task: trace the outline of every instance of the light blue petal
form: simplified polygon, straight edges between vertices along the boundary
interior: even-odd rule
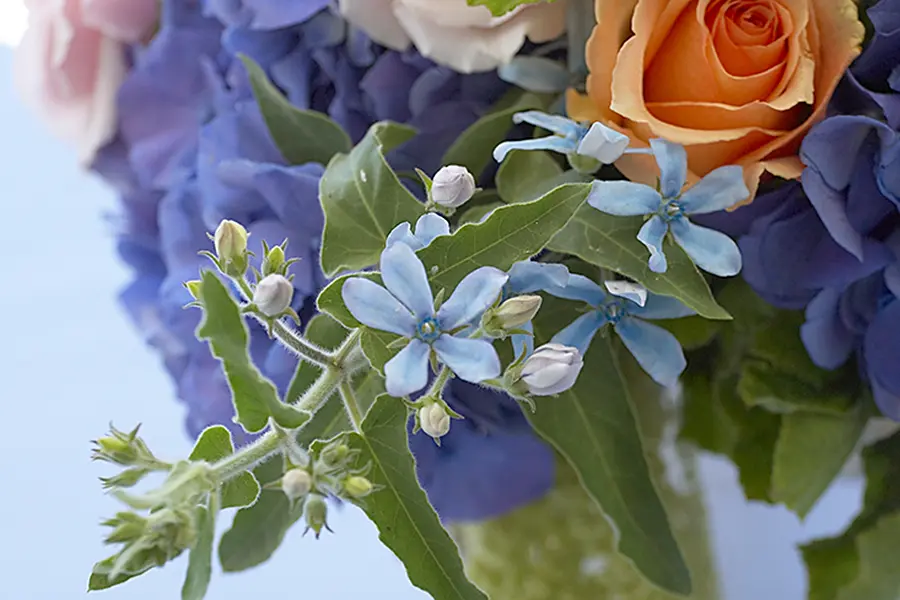
[[[704,214],[726,209],[749,197],[750,193],[744,181],[743,169],[735,165],[730,165],[717,168],[708,174],[684,193],[680,201],[687,214]]]
[[[667,261],[663,249],[663,242],[669,226],[663,219],[658,216],[654,216],[642,226],[637,235],[637,239],[647,247],[651,255],[648,264],[651,271],[658,273],[664,273],[667,269]]]
[[[444,235],[449,235],[450,231],[449,223],[441,215],[434,213],[426,213],[417,220],[415,228],[415,236],[419,241],[423,247],[428,245],[437,237]]]
[[[598,122],[594,122],[579,143],[576,152],[579,154],[592,157],[604,164],[612,164],[622,156],[631,141],[628,136],[606,126]]]
[[[565,91],[570,85],[570,75],[564,64],[547,58],[534,56],[516,56],[510,62],[500,66],[497,71],[497,75],[503,80],[528,91],[540,93],[559,93]]]
[[[650,139],[650,145],[661,173],[660,180],[660,190],[664,198],[669,199],[677,197],[681,192],[686,180],[687,170],[687,162],[686,151],[682,145],[673,143],[660,138]]]
[[[573,347],[577,348],[582,355],[586,353],[592,339],[599,329],[608,322],[605,315],[599,311],[592,311],[579,317],[568,326],[552,337],[551,342]]]
[[[423,245],[415,235],[411,231],[410,224],[406,221],[396,226],[389,234],[386,239],[385,248],[389,247],[396,243],[402,243],[408,245],[414,250],[422,249]]]
[[[673,334],[663,328],[644,322],[639,319],[624,317],[615,326],[615,331],[640,365],[657,383],[668,387],[674,385],[687,365],[681,346]]]
[[[569,275],[568,268],[561,264],[530,261],[521,261],[514,264],[509,271],[508,289],[515,294],[524,294],[542,290],[551,287],[564,287],[568,281]]]
[[[587,203],[596,209],[608,214],[619,216],[636,216],[656,213],[663,201],[659,193],[651,187],[642,184],[626,181],[605,181],[595,180],[591,186],[591,190],[587,198]]]
[[[424,266],[411,247],[404,244],[394,244],[382,252],[380,264],[382,278],[387,289],[411,311],[418,321],[433,314],[434,301]]]
[[[428,384],[428,370],[430,346],[418,339],[412,339],[408,345],[384,365],[386,391],[393,397],[403,397],[420,390]]]
[[[617,296],[628,300],[639,308],[644,306],[648,297],[648,292],[646,288],[639,284],[629,281],[613,280],[604,282],[604,286],[611,295]]]
[[[494,161],[502,162],[510,151],[515,150],[548,150],[564,154],[568,154],[574,152],[576,148],[576,141],[553,135],[548,137],[527,140],[513,141],[506,141],[501,143],[496,146],[493,152]]]
[[[643,307],[633,306],[629,307],[629,314],[645,319],[669,319],[680,318],[697,314],[694,310],[685,305],[680,301],[673,297],[654,294],[649,294],[646,302]]]
[[[584,127],[572,120],[562,116],[549,114],[539,111],[526,111],[513,114],[513,122],[517,124],[525,122],[555,133],[561,136],[573,138],[581,138],[587,130]]]
[[[592,306],[598,306],[605,300],[606,295],[602,288],[595,282],[584,276],[576,274],[570,274],[567,281],[566,285],[562,287],[552,286],[547,286],[544,290],[551,295],[565,299],[582,301]]]
[[[693,224],[686,217],[672,222],[670,226],[674,238],[700,269],[719,276],[726,277],[735,275],[742,269],[742,259],[740,251],[736,243],[729,237],[723,233]]]
[[[472,383],[478,383],[485,380],[499,377],[501,373],[501,365],[496,351],[490,342],[480,339],[465,339],[444,334],[433,343],[433,347],[440,360],[450,368],[459,378]]]
[[[512,334],[510,338],[513,349],[513,355],[515,359],[519,357],[524,353],[527,357],[534,351],[534,340],[533,335],[517,334]],[[529,322],[518,327],[533,334],[533,326],[531,322]]]
[[[437,318],[443,331],[447,331],[470,322],[480,315],[496,301],[508,279],[507,274],[493,267],[480,267],[465,277],[458,285],[451,295],[438,311]]]
[[[356,277],[345,280],[341,290],[343,300],[347,308],[356,319],[365,325],[380,330],[387,331],[408,337],[415,335],[416,325],[416,320],[407,308],[402,305],[397,299],[381,286],[365,278]]]

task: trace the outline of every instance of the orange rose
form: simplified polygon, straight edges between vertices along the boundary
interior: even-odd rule
[[[725,164],[743,165],[747,186],[754,194],[763,170],[785,178],[798,178],[803,168],[796,154],[802,138],[814,123],[823,118],[828,101],[847,66],[858,53],[864,32],[854,0],[595,0],[597,24],[585,48],[589,70],[586,97],[570,91],[567,110],[576,120],[601,121],[628,134],[635,146],[646,146],[651,137],[662,137],[686,146],[691,182]],[[615,164],[628,178],[644,182],[654,182],[659,170],[647,155],[626,155]]]

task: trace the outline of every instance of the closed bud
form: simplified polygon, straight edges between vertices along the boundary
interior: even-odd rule
[[[567,390],[573,386],[583,365],[582,356],[576,348],[555,343],[548,343],[538,348],[522,365],[521,378],[532,395],[539,396],[555,395]]]
[[[374,487],[372,483],[364,477],[358,476],[351,476],[344,481],[343,486],[345,492],[352,498],[363,498],[372,492]]]
[[[511,298],[503,302],[500,306],[485,313],[484,327],[487,332],[501,332],[518,328],[530,322],[535,316],[541,307],[542,301],[541,297],[536,295],[524,295]]]
[[[282,490],[290,500],[296,500],[305,496],[309,493],[312,487],[312,479],[310,475],[306,470],[294,468],[287,471],[282,477],[281,486]]]
[[[441,168],[435,175],[432,181],[431,198],[435,204],[449,208],[458,208],[467,202],[476,193],[476,184],[473,176],[464,166],[450,165]]]
[[[214,235],[214,243],[216,254],[225,267],[230,261],[239,264],[245,262],[245,254],[247,250],[247,244],[248,234],[245,228],[237,222],[230,220],[222,220],[218,226]]]
[[[612,164],[622,156],[630,143],[630,137],[595,121],[581,140],[577,148],[577,153],[582,156],[590,157],[604,164]]]
[[[269,317],[275,317],[281,314],[290,307],[293,294],[293,286],[284,276],[277,274],[273,274],[267,276],[259,282],[253,296],[253,302],[262,313]]]
[[[184,286],[189,292],[194,299],[199,299],[201,284],[201,280],[192,280],[184,283]]]
[[[327,505],[325,500],[320,494],[311,494],[306,498],[304,509],[304,516],[308,530],[312,529],[318,539],[323,528],[328,529],[327,520]]]
[[[345,444],[332,444],[325,448],[320,455],[320,459],[324,466],[328,468],[340,467],[350,455],[350,448]]]
[[[284,274],[282,270],[285,263],[285,256],[284,249],[280,246],[276,246],[271,248],[265,257],[262,266],[263,276],[267,276],[273,274]]]
[[[438,439],[447,434],[450,428],[450,416],[440,403],[431,403],[419,409],[418,415],[420,427],[425,433],[433,438]]]

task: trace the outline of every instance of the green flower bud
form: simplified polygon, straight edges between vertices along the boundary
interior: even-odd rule
[[[284,249],[280,246],[276,246],[271,248],[264,259],[262,267],[262,272],[264,277],[269,275],[276,274],[284,275],[283,268],[285,264],[285,256]]]
[[[310,491],[312,487],[312,479],[309,473],[303,469],[296,468],[287,471],[282,477],[281,486],[282,490],[289,499],[293,501],[306,496]]]
[[[225,273],[232,276],[241,276],[247,270],[247,244],[248,234],[245,228],[237,222],[229,220],[223,220],[217,228],[213,237],[216,254]]]
[[[489,334],[498,336],[529,323],[535,316],[541,307],[542,301],[541,297],[536,295],[523,295],[511,298],[502,303],[499,307],[490,310],[485,313],[483,319],[483,327]]]
[[[324,497],[318,494],[312,493],[306,499],[304,509],[304,515],[307,526],[307,530],[313,530],[317,539],[318,539],[323,528],[329,530],[327,523],[327,505]]]
[[[344,491],[352,498],[362,498],[368,495],[373,491],[374,487],[372,483],[367,478],[359,476],[351,476],[344,481],[343,484]]]
[[[332,444],[322,450],[320,457],[321,463],[327,468],[332,468],[342,466],[350,454],[350,448],[345,444],[341,443],[339,444]]]
[[[108,489],[116,487],[121,488],[131,487],[137,484],[145,475],[149,473],[148,469],[136,467],[127,469],[112,477],[106,478],[100,478],[104,488]]]

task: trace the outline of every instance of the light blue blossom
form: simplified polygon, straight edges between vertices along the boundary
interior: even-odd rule
[[[626,152],[629,142],[629,137],[598,122],[594,123],[588,127],[561,116],[548,114],[537,111],[527,111],[514,114],[513,119],[515,123],[526,122],[550,131],[557,135],[534,139],[502,142],[493,150],[493,157],[498,162],[502,162],[508,153],[513,150],[548,150],[564,154],[577,154],[591,157],[605,164],[613,163]]]
[[[386,240],[386,249],[397,243],[403,243],[416,251],[428,245],[437,237],[450,234],[450,226],[446,219],[435,213],[426,213],[417,220],[413,233],[408,222],[400,223],[390,232]]]
[[[651,139],[650,146],[661,172],[659,191],[647,185],[626,181],[594,181],[587,202],[596,209],[609,214],[620,216],[652,215],[641,228],[636,238],[650,250],[649,268],[654,272],[661,273],[667,271],[667,261],[663,249],[664,238],[669,231],[675,240],[701,269],[719,276],[733,276],[740,271],[742,264],[741,254],[735,242],[723,233],[691,223],[686,215],[710,213],[728,208],[749,196],[741,167],[732,165],[715,169],[683,193],[687,172],[687,157],[683,146],[660,139]]]
[[[492,267],[481,267],[466,276],[436,312],[434,301],[424,266],[411,247],[403,243],[395,243],[382,252],[380,266],[384,287],[362,277],[347,279],[342,288],[342,297],[348,309],[355,318],[368,327],[394,333],[409,339],[409,343],[393,358],[385,364],[386,390],[393,396],[402,398],[427,386],[429,358],[431,351],[461,379],[474,383],[498,377],[501,371],[500,359],[489,340],[459,337],[456,331],[478,317],[495,302],[508,278],[505,273]]]
[[[694,315],[694,311],[674,298],[652,294],[639,285],[622,281],[604,282],[609,295],[596,283],[581,275],[571,274],[565,287],[547,289],[547,292],[561,298],[584,301],[592,309],[578,318],[552,338],[551,342],[573,347],[585,354],[595,333],[609,323],[643,369],[658,383],[665,386],[673,386],[686,366],[686,360],[679,342],[671,333],[662,328],[644,321],[644,319],[670,319]]]

